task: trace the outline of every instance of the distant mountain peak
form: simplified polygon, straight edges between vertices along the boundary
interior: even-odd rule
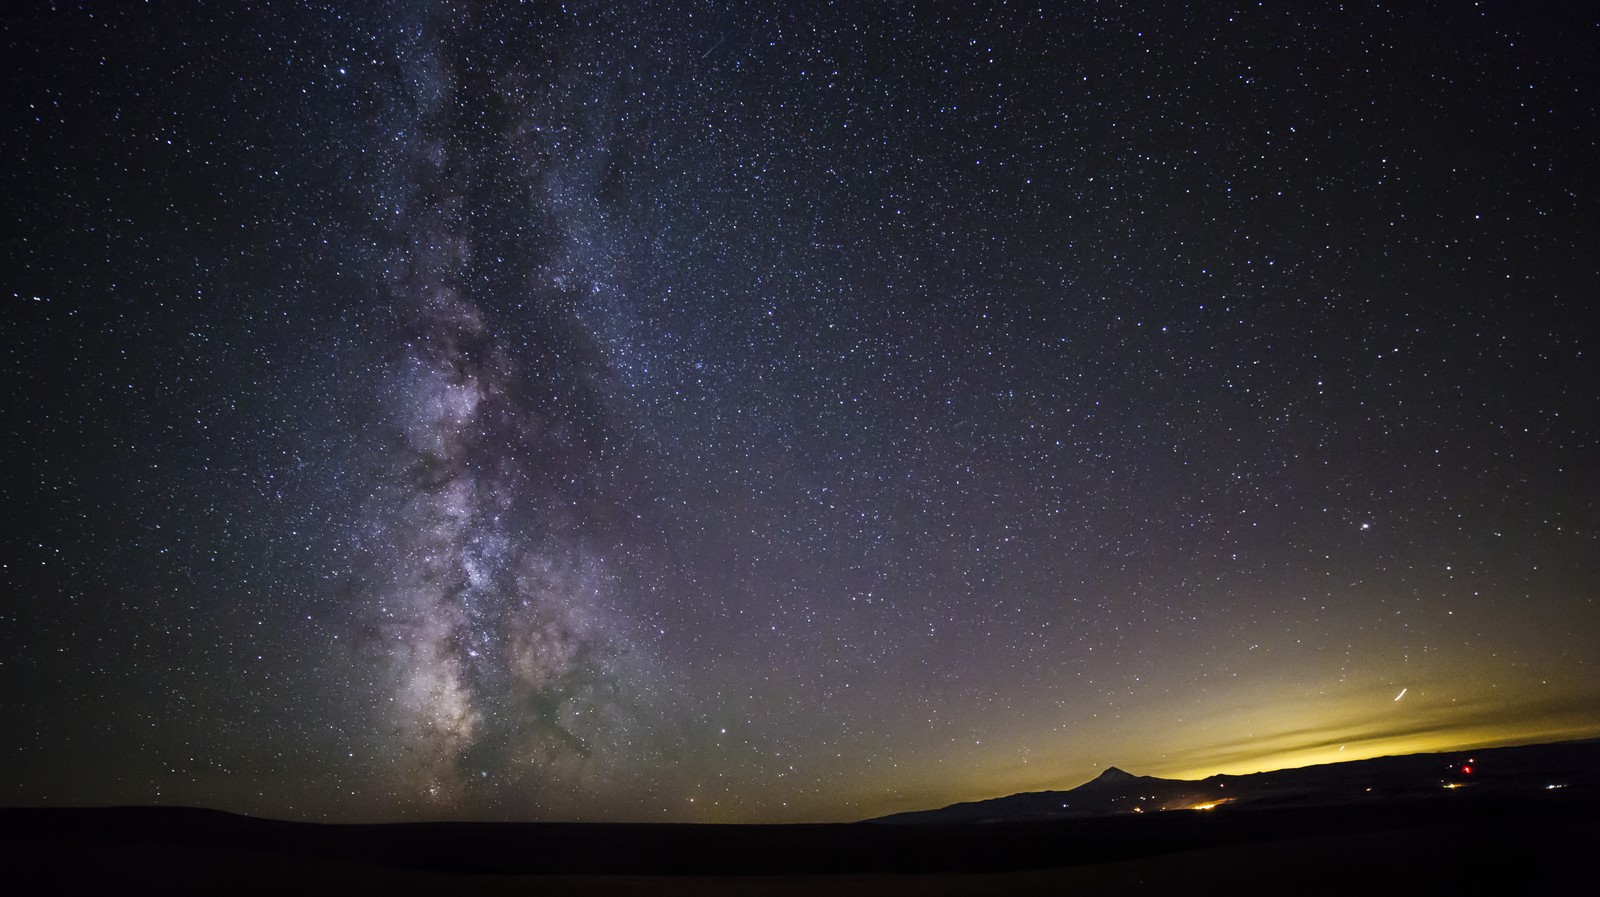
[[[1121,785],[1135,781],[1139,778],[1114,766],[1108,768],[1096,778],[1085,784],[1091,786],[1100,786]]]

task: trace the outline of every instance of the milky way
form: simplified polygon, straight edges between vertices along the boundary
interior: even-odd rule
[[[375,237],[393,249],[381,257],[382,304],[394,319],[392,359],[375,368],[380,411],[372,430],[371,495],[356,542],[370,565],[356,591],[367,604],[361,616],[376,628],[376,648],[389,657],[390,718],[402,754],[395,771],[421,799],[443,807],[552,800],[551,792],[599,788],[658,740],[664,719],[640,715],[655,682],[644,678],[652,658],[617,605],[616,576],[604,552],[610,442],[604,365],[575,315],[599,272],[585,271],[573,242],[584,216],[563,193],[562,184],[583,179],[586,160],[606,156],[606,134],[590,133],[581,117],[591,85],[561,86],[572,74],[552,66],[530,71],[503,49],[484,57],[489,42],[471,19],[444,12],[423,19],[399,62],[383,165],[374,173],[388,227]]]

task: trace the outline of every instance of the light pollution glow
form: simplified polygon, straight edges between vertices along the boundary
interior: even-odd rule
[[[1020,735],[1010,741],[992,741],[917,769],[914,775],[941,783],[926,790],[908,788],[903,798],[887,801],[863,800],[863,817],[1029,791],[1071,789],[1114,765],[1138,775],[1191,780],[1418,753],[1466,750],[1600,736],[1600,723],[1593,714],[1572,709],[1576,701],[1567,695],[1505,704],[1432,698],[1428,688],[1415,688],[1397,706],[1386,687],[1352,688],[1333,695],[1303,697],[1263,695],[1257,703],[1221,708],[1164,727],[1143,721],[1126,727],[1064,734],[1049,749],[1039,749],[1037,736]],[[994,763],[996,757],[1015,757],[1010,763]]]

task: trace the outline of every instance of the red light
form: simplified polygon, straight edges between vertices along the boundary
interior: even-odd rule
[[[1461,771],[1465,774],[1472,774],[1472,766],[1463,766]]]

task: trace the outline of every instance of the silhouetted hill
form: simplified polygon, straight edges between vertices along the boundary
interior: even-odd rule
[[[1312,806],[1422,798],[1450,792],[1525,794],[1571,787],[1600,787],[1600,739],[1549,744],[1386,757],[1243,775],[1219,775],[1200,780],[1179,780],[1134,775],[1112,766],[1091,781],[1066,791],[1029,792],[935,809],[894,814],[869,821],[899,824],[965,824],[1040,821],[1159,811],[1214,809],[1226,806]]]

